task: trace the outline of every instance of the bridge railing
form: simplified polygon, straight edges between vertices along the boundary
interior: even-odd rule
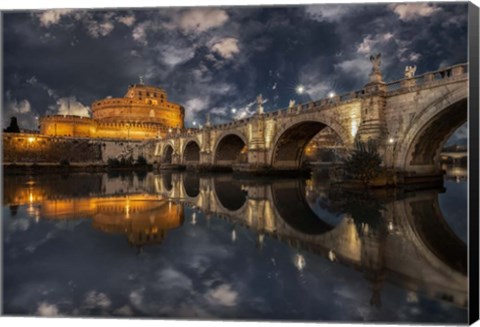
[[[460,64],[444,68],[434,71],[425,73],[421,75],[415,76],[411,78],[405,78],[391,82],[387,83],[387,91],[395,91],[402,88],[407,87],[418,86],[428,84],[439,80],[443,80],[452,78],[455,79],[463,77],[468,74],[468,63]]]
[[[407,89],[411,87],[430,84],[440,80],[451,79],[460,79],[468,75],[468,63],[463,63],[429,72],[410,78],[403,78],[386,84],[388,92],[395,91],[405,88]],[[286,108],[282,108],[263,114],[266,118],[275,117],[316,109],[323,107],[327,108],[338,103],[362,98],[365,94],[365,89],[354,91],[305,103]],[[253,116],[220,124],[210,127],[204,127],[202,128],[228,129],[234,127],[243,125],[255,119],[256,115]],[[195,135],[202,132],[202,129],[193,128],[180,131],[176,131],[167,135],[170,137],[186,137]]]

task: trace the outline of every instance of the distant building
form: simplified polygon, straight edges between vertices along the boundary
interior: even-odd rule
[[[51,136],[63,136],[97,138],[134,139],[139,140],[164,136],[171,129],[182,129],[184,125],[184,109],[181,105],[167,101],[167,92],[158,87],[136,84],[130,85],[127,92],[123,98],[107,98],[96,101],[92,104],[92,117],[83,117],[71,115],[53,115],[40,117],[40,134]]]

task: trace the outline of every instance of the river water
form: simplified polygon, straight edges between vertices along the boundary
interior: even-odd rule
[[[308,179],[236,179],[229,175],[197,175],[181,173],[109,175],[104,174],[35,175],[31,176],[4,175],[3,209],[3,307],[5,315],[167,317],[213,319],[327,321],[365,321],[467,323],[467,181],[465,168],[447,174],[443,188],[405,193],[392,191],[368,194],[350,194],[331,186],[326,173],[318,173]]]

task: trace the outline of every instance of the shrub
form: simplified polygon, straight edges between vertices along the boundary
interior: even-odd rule
[[[345,169],[348,174],[360,180],[367,189],[370,181],[374,178],[378,176],[381,171],[381,166],[382,160],[378,152],[377,145],[373,140],[369,140],[365,143],[360,141],[355,141],[355,147],[344,161]]]
[[[143,166],[147,165],[147,160],[141,155],[139,155],[137,159],[137,164],[141,166]]]
[[[114,168],[118,168],[120,165],[120,161],[118,159],[114,158],[109,158],[107,162],[108,167]]]

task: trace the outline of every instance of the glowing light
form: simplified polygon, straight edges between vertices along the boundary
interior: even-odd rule
[[[298,85],[296,88],[296,92],[299,94],[301,94],[305,92],[305,87],[302,85]]]
[[[170,127],[168,130],[169,133],[172,133],[172,129]]]
[[[328,97],[331,98],[335,97],[336,95],[337,94],[333,91],[331,91],[328,93]]]
[[[130,218],[130,202],[129,198],[126,199],[125,212],[125,218],[128,219]]]
[[[233,229],[231,234],[231,238],[232,242],[235,242],[236,240],[236,231],[237,230]]]
[[[356,134],[358,129],[357,123],[356,121],[352,121],[351,124],[351,133],[352,137],[355,137]]]
[[[389,231],[393,231],[394,229],[394,227],[393,222],[389,222],[388,225],[388,229]]]
[[[238,111],[237,110],[236,108],[232,108],[231,111],[232,114],[234,114]]]
[[[192,225],[196,225],[197,221],[196,217],[196,213],[194,212],[192,215],[191,223]]]
[[[295,265],[296,267],[300,272],[305,268],[306,264],[304,256],[300,254],[297,254],[295,257]]]
[[[28,141],[29,143],[33,143],[36,139],[33,137],[28,137]]]
[[[195,121],[194,120],[192,124],[195,126],[197,125],[197,122]]]
[[[394,142],[394,139],[393,138],[389,138],[388,142],[391,144],[395,143]]]
[[[331,262],[335,262],[336,260],[336,256],[333,250],[330,250],[328,254],[328,257]]]

